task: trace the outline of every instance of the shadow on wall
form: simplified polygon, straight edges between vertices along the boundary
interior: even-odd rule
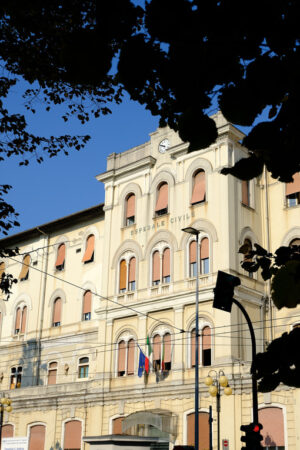
[[[38,341],[34,338],[22,343],[22,355],[18,363],[18,367],[22,367],[21,384],[21,388],[26,387],[38,385],[44,385],[43,375],[41,378],[41,374],[45,373],[47,369],[47,364],[43,364],[39,366],[39,371],[38,370],[39,361],[37,360],[38,350]],[[37,379],[38,373],[39,373],[39,378],[37,382]]]

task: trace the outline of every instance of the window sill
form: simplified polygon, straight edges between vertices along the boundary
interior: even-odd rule
[[[90,379],[87,377],[83,377],[81,378],[77,378],[76,382],[77,381],[79,382],[83,381],[87,381]]]
[[[293,209],[298,208],[300,207],[300,202],[299,204],[291,206],[289,206],[286,204],[284,208],[285,210],[289,210]]]

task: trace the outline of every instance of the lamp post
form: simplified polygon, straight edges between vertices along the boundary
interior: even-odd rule
[[[192,227],[186,227],[181,230],[187,233],[196,236],[196,314],[195,337],[195,397],[195,450],[199,450],[199,305],[199,247],[199,230]]]
[[[209,388],[209,392],[212,397],[216,397],[217,403],[217,436],[218,450],[220,450],[220,405],[221,387],[225,388],[224,389],[224,394],[228,396],[232,394],[232,388],[228,385],[228,380],[223,371],[224,370],[219,370],[219,373],[214,370],[210,370],[207,377],[205,379],[205,383]],[[214,377],[211,377],[210,373],[214,373]]]
[[[2,447],[2,431],[3,425],[4,411],[7,411],[8,413],[12,411],[11,400],[8,398],[3,397],[0,401],[0,442],[0,450]]]

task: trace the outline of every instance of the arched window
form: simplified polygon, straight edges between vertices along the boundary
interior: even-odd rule
[[[296,205],[300,204],[300,172],[293,174],[293,182],[289,183],[286,184],[286,203],[288,207],[296,206]]]
[[[21,306],[17,308],[16,312],[15,323],[15,334],[24,334],[26,330],[27,312],[27,306],[25,305],[26,306]]]
[[[199,449],[201,450],[209,448],[209,414],[205,412],[199,412],[198,418],[199,428]],[[187,445],[194,447],[195,443],[195,415],[196,414],[192,413],[187,415]]]
[[[7,424],[2,426],[2,438],[10,438],[14,436],[14,426],[10,424]]]
[[[248,206],[250,206],[250,184],[249,180],[242,180],[242,204]]]
[[[259,423],[263,424],[263,428],[261,431],[263,438],[262,442],[262,446],[268,449],[277,450],[284,450],[285,446],[284,427],[284,423],[282,409],[277,407],[266,407],[258,410],[258,417]]]
[[[204,170],[201,169],[194,174],[193,179],[193,187],[191,203],[192,205],[200,203],[205,201],[206,197],[206,189],[205,174]]]
[[[82,423],[78,420],[72,420],[65,423],[64,434],[64,450],[80,450],[81,448]]]
[[[29,267],[31,259],[30,255],[25,255],[23,259],[23,261],[21,271],[19,275],[19,279],[20,281],[24,281],[28,279],[29,273]]]
[[[91,306],[92,294],[89,290],[85,292],[83,298],[83,306],[82,319],[83,321],[87,321],[91,319]]]
[[[244,241],[244,246],[243,244],[244,250],[244,262],[252,262],[252,259],[250,255],[249,254],[252,250],[252,243],[250,239],[246,238]],[[251,272],[249,272],[247,273],[250,278],[253,278],[253,273]]]
[[[162,279],[163,283],[170,283],[170,250],[169,248],[165,248],[163,252],[162,261]]]
[[[199,330],[199,349],[198,347],[199,355],[199,364],[203,366],[211,366],[211,329],[209,326],[205,326]],[[191,342],[190,350],[191,350],[190,358],[191,362],[191,367],[195,367],[196,357],[196,334],[195,329],[193,329],[190,336]]]
[[[22,375],[22,366],[17,366],[19,367],[13,367],[11,368],[10,383],[10,387],[11,391],[13,389],[19,388],[21,387]]]
[[[209,272],[209,239],[206,237],[205,237],[201,240],[200,245],[200,268],[201,274],[208,274]]]
[[[84,255],[82,261],[85,264],[89,263],[94,261],[94,253],[95,237],[92,233],[91,235],[89,235],[86,241],[86,247]]]
[[[118,357],[117,368],[118,376],[134,375],[135,365],[135,349],[136,347],[135,340],[132,338],[127,341],[123,340],[119,341],[118,346]]]
[[[132,193],[128,195],[126,199],[126,226],[129,226],[135,223],[135,195]]]
[[[45,439],[46,427],[43,425],[34,425],[30,427],[30,431],[29,444],[28,450],[44,450],[45,443]]]
[[[161,336],[160,334],[156,334],[153,338],[153,367],[155,371],[160,371],[158,370],[167,371],[171,370],[171,355],[172,351],[171,342],[171,337],[170,333],[166,332]]]
[[[152,285],[158,285],[160,282],[160,256],[159,251],[154,251],[153,255],[152,256]]]
[[[78,378],[88,378],[89,368],[89,358],[87,357],[83,357],[79,359],[78,370]]]
[[[159,186],[157,190],[157,199],[155,208],[155,212],[156,216],[160,216],[168,213],[168,185],[165,181],[159,185]]]
[[[57,372],[57,362],[50,362],[48,368],[48,385],[54,385],[56,384]]]
[[[56,270],[60,271],[64,269],[65,261],[65,244],[63,243],[59,245],[57,253],[57,257],[56,262],[55,264]]]
[[[196,260],[197,244],[195,240],[194,240],[190,242],[189,247],[189,273],[190,277],[196,277],[197,275],[197,265]]]
[[[136,285],[136,258],[134,257],[132,257],[129,262],[129,270],[128,287],[129,291],[135,291]]]
[[[124,259],[120,261],[120,265],[119,280],[119,292],[122,293],[126,292],[127,282],[127,267],[125,259]]]
[[[56,298],[53,305],[53,316],[52,325],[53,327],[57,327],[61,325],[61,298]]]

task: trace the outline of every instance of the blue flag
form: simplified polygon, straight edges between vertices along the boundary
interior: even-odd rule
[[[139,362],[138,371],[138,376],[141,377],[142,377],[142,375],[145,369],[145,357],[144,353],[140,350]]]

